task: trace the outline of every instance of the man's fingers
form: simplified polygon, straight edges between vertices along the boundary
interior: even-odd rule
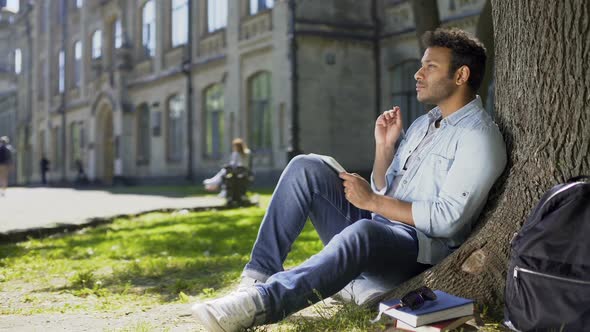
[[[401,121],[402,117],[401,110],[400,108],[396,106],[394,109],[396,110],[396,115],[398,120]]]
[[[400,110],[397,106],[392,109],[384,112],[383,114],[383,118],[386,122],[388,125],[393,123],[397,120],[399,120]]]
[[[396,106],[391,109],[385,111],[379,116],[378,121],[382,119],[384,123],[388,125],[398,118],[400,110],[401,109],[397,106]]]
[[[340,172],[339,175],[340,178],[344,180],[350,180],[352,177],[353,176],[349,173],[345,172]]]

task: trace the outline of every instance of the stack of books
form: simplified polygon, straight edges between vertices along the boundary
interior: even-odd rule
[[[474,301],[449,294],[439,290],[433,291],[437,295],[437,299],[433,301],[426,301],[423,306],[415,310],[413,310],[408,307],[395,307],[400,303],[399,299],[393,299],[381,302],[379,306],[379,311],[395,319],[394,326],[395,330],[416,331],[430,331],[434,332],[445,331],[451,331],[458,328],[469,320],[473,318],[474,310]]]

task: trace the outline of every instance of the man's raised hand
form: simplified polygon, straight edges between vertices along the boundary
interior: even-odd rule
[[[393,109],[386,111],[377,118],[375,125],[375,135],[376,145],[387,146],[393,146],[398,139],[403,129],[403,125],[401,112],[399,107],[395,106]]]

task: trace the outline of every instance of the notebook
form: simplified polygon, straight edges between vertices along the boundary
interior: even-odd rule
[[[474,309],[474,301],[449,294],[439,290],[433,291],[437,295],[437,299],[433,301],[426,301],[423,306],[418,309],[414,310],[408,307],[404,307],[396,308],[400,303],[399,299],[392,299],[381,302],[379,306],[379,312],[388,315],[409,325],[415,327],[431,323],[460,317],[473,315]]]

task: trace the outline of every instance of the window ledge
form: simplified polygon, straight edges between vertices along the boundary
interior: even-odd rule
[[[165,67],[170,67],[177,66],[181,65],[184,59],[185,51],[186,48],[182,45],[171,49],[167,51],[164,55],[164,59]]]
[[[247,17],[240,25],[240,40],[245,40],[253,38],[270,31],[272,31],[272,19],[271,10],[267,10],[260,12],[255,15]]]
[[[221,54],[226,47],[226,32],[225,27],[224,29],[220,29],[208,34],[204,35],[201,39],[199,43],[199,56],[208,56],[217,54]]]
[[[147,74],[151,73],[153,70],[153,59],[151,58],[143,58],[145,59],[141,59],[134,67],[134,70],[136,77],[140,77]]]

